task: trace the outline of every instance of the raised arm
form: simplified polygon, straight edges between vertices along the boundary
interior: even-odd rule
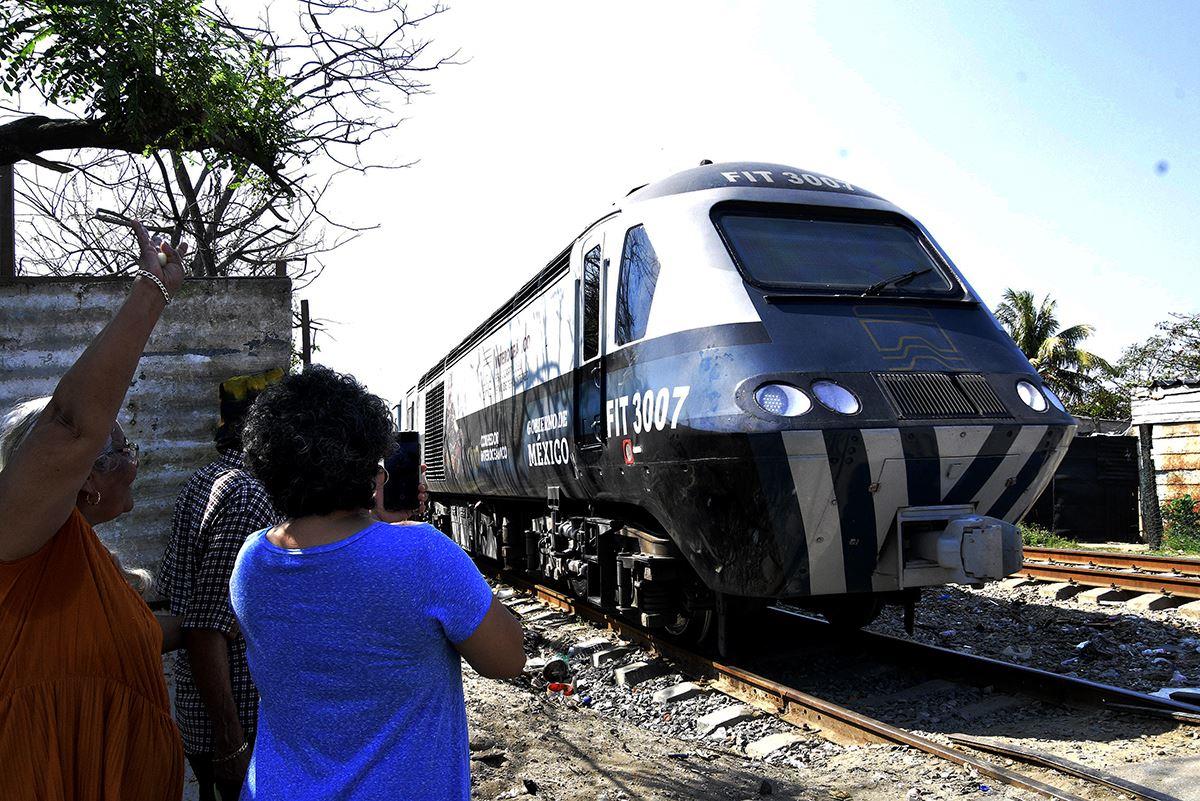
[[[146,343],[167,302],[158,285],[148,277],[139,277],[114,317],[95,338],[59,382],[48,405],[29,434],[0,473],[0,560],[11,561],[32,554],[48,541],[67,519],[78,493],[105,444]],[[140,251],[139,267],[161,280],[172,295],[184,281],[181,260],[187,251],[184,244],[177,253],[168,243],[152,242],[144,226],[134,225]],[[160,266],[159,250],[167,257],[165,265]]]

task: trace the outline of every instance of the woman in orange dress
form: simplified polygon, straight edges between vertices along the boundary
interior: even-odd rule
[[[152,240],[140,223],[134,226],[140,248],[139,269],[127,300],[60,381],[51,399],[23,404],[6,415],[0,428],[0,798],[10,801],[178,801],[182,794],[183,756],[177,729],[172,721],[160,657],[165,632],[91,527],[133,508],[129,489],[137,469],[136,448],[127,442],[115,418],[152,329],[184,278],[180,259],[187,249]]]

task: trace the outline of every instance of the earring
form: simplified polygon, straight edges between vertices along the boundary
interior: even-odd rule
[[[98,491],[96,491],[94,501],[90,495],[87,498],[87,503],[90,505],[95,506],[99,504],[101,500],[101,493]]]

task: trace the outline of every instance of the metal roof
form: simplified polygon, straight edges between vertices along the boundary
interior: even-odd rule
[[[1195,388],[1200,388],[1200,376],[1193,376],[1189,377],[1178,377],[1170,379],[1153,381],[1149,386],[1150,389],[1167,389],[1180,387]]]
[[[1131,404],[1132,425],[1155,424],[1188,424],[1200,422],[1200,380],[1193,378],[1177,378],[1169,380],[1158,381],[1147,387],[1139,388],[1134,392]]]
[[[826,192],[882,199],[871,192],[842,180],[804,169],[781,164],[754,162],[727,162],[712,164],[706,164],[677,173],[633,190],[629,196],[634,201],[688,192],[727,187],[758,188],[765,190],[797,190]]]
[[[1130,422],[1127,418],[1123,420],[1082,416],[1077,416],[1078,425],[1077,436],[1107,436],[1124,435],[1130,428]]]

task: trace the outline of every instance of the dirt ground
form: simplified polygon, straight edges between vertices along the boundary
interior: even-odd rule
[[[510,683],[483,679],[469,672],[465,679],[469,722],[472,733],[472,798],[489,800],[535,796],[549,801],[697,799],[703,801],[773,797],[811,801],[838,799],[956,798],[966,791],[980,796],[979,783],[969,774],[902,749],[885,746],[852,749],[830,748],[838,752],[823,769],[801,772],[789,766],[768,765],[732,751],[668,737],[585,708],[566,706]]]
[[[775,798],[803,801],[878,801],[963,798],[1032,799],[1038,796],[1001,786],[962,769],[903,748],[890,746],[841,747],[812,736],[811,758],[819,767],[767,764],[725,748],[665,736],[594,710],[567,706],[517,684],[481,678],[464,665],[464,682],[471,739],[472,798],[481,801],[512,799],[558,801],[661,801],[691,799],[706,801]],[[188,769],[182,801],[198,801],[198,788]]]
[[[653,691],[685,678],[672,673],[630,689],[617,687],[599,671],[582,667],[570,656],[576,682],[593,701],[588,709],[547,691],[545,681],[493,682],[468,673],[466,680],[467,707],[473,734],[473,797],[482,801],[538,796],[550,799],[739,799],[760,797],[760,789],[774,797],[808,799],[874,799],[1041,798],[960,767],[904,748],[882,745],[847,747],[825,741],[813,733],[762,762],[743,754],[744,743],[769,732],[748,732],[763,721],[738,724],[723,737],[697,738],[688,723],[696,716],[730,700],[713,697],[681,702],[668,708],[649,699]],[[1000,740],[1062,757],[1159,789],[1182,801],[1200,801],[1200,727],[1107,712],[1021,703],[985,718],[962,720],[954,714],[954,700],[921,696],[911,701],[927,708],[907,724],[945,743],[947,734],[957,732]],[[585,624],[532,611],[523,622],[534,655],[546,657],[568,650],[566,643],[594,638],[599,631]],[[1082,781],[995,756],[980,755],[989,761],[1094,801],[1127,797]],[[958,609],[960,619],[979,620],[967,596],[968,609]],[[1126,665],[1116,684],[1136,684]],[[996,639],[1013,642],[1012,632],[996,632]],[[625,657],[630,660],[652,659],[643,652]]]

